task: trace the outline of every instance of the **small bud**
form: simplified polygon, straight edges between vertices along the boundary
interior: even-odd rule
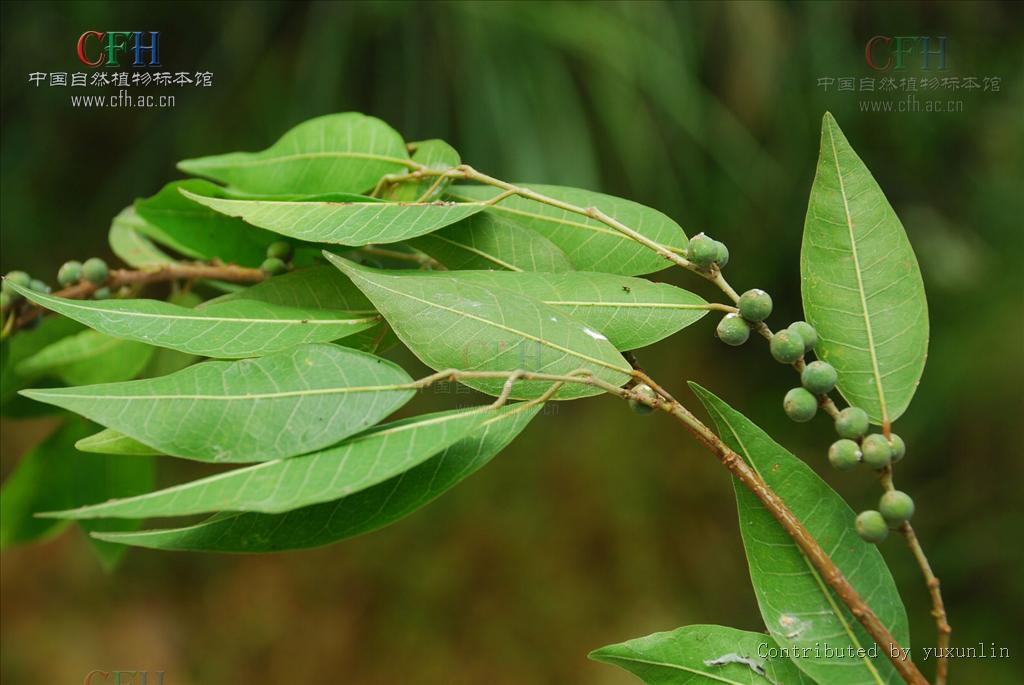
[[[773,305],[772,299],[768,293],[760,289],[752,289],[745,292],[740,296],[738,305],[740,315],[748,321],[756,323],[765,320],[771,315]]]
[[[818,339],[817,333],[813,326],[804,321],[796,321],[789,325],[788,329],[800,335],[804,342],[805,348],[805,353],[813,350],[817,343]]]
[[[748,340],[750,333],[750,325],[741,317],[735,313],[728,313],[721,320],[716,329],[716,335],[723,342],[732,346],[740,346]]]
[[[108,278],[109,274],[109,270],[105,261],[97,257],[93,257],[86,260],[82,267],[82,274],[87,281],[98,286],[104,284]]]
[[[716,261],[718,254],[718,249],[715,241],[703,233],[701,233],[690,239],[687,249],[687,258],[696,265],[705,268],[709,267],[712,263]]]
[[[771,337],[770,344],[770,351],[773,357],[781,363],[793,364],[803,356],[804,346],[802,338],[797,334],[788,330],[783,330],[776,333]]]
[[[855,468],[862,458],[862,454],[860,448],[857,443],[849,439],[840,439],[831,445],[828,452],[828,459],[831,465],[838,470],[845,471]]]
[[[868,510],[859,514],[856,519],[855,526],[857,531],[861,538],[868,542],[877,544],[883,541],[887,538],[889,531],[888,526],[884,518],[880,512],[873,510]]]
[[[717,251],[717,255],[715,260],[720,268],[724,268],[728,264],[730,255],[728,248],[722,241],[715,241]]]
[[[888,442],[882,434],[871,434],[864,438],[861,444],[861,448],[864,463],[878,470],[882,469],[891,463],[892,453],[892,449]]]
[[[818,407],[818,401],[816,397],[804,388],[792,388],[785,396],[783,404],[784,410],[788,417],[794,421],[800,423],[810,421],[816,414]]]
[[[287,271],[287,266],[280,258],[272,257],[265,260],[261,265],[261,270],[266,274],[270,276],[281,274]]]
[[[881,497],[879,505],[879,510],[882,515],[890,525],[899,525],[911,519],[915,510],[915,506],[911,497],[904,492],[897,490],[892,490],[887,492]]]
[[[856,407],[848,407],[840,412],[835,421],[836,432],[843,438],[854,439],[860,438],[867,432],[869,425],[869,419],[865,411]]]
[[[897,434],[890,434],[889,444],[892,449],[892,463],[896,463],[902,460],[906,452],[906,447],[904,441]]]
[[[103,300],[110,299],[111,295],[111,290],[107,287],[102,287],[95,290],[92,295],[93,299],[98,300]]]
[[[827,394],[833,390],[837,381],[837,373],[834,367],[827,363],[822,361],[815,361],[806,365],[801,374],[801,382],[804,388],[817,395],[822,395]]]
[[[57,279],[59,284],[66,287],[76,284],[81,279],[83,265],[79,262],[75,260],[71,260],[64,263],[59,269]]]
[[[277,241],[270,244],[266,251],[266,256],[269,258],[277,258],[286,262],[292,258],[292,248],[291,244],[285,241]]]
[[[652,388],[646,384],[640,383],[632,388],[632,392],[637,397],[629,399],[629,404],[632,410],[639,415],[645,415],[652,412],[654,408],[644,402],[653,402],[658,400],[658,396]]]

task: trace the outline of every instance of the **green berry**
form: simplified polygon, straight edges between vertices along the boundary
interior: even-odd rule
[[[904,492],[896,490],[892,490],[887,492],[881,497],[879,505],[879,511],[888,523],[892,525],[898,525],[911,519],[915,510],[915,506],[911,497]]]
[[[739,299],[738,303],[740,315],[745,319],[752,322],[759,322],[765,320],[772,313],[772,299],[769,294],[760,289],[752,289],[743,293]]]
[[[9,293],[5,292],[0,292],[0,310],[7,310],[13,305],[14,301]]]
[[[865,411],[856,407],[848,407],[841,411],[835,420],[836,431],[842,438],[855,439],[859,438],[867,432],[869,425],[869,420]]]
[[[801,381],[804,388],[817,395],[822,395],[827,394],[832,391],[837,381],[837,373],[834,367],[827,363],[822,361],[815,361],[806,365],[801,374]]]
[[[750,334],[750,325],[741,317],[735,313],[728,313],[721,320],[716,329],[717,337],[725,343],[732,346],[739,346],[746,342]]]
[[[791,364],[794,363],[802,357],[804,352],[804,344],[802,338],[797,334],[788,330],[783,330],[774,334],[770,340],[770,351],[772,356],[781,363]]]
[[[41,280],[37,279],[32,279],[30,283],[29,288],[34,291],[42,293],[51,293],[51,287]]]
[[[261,264],[261,270],[268,275],[275,275],[283,273],[287,271],[287,266],[280,258],[270,257]]]
[[[107,287],[102,287],[95,290],[92,295],[95,300],[105,300],[111,298],[111,290]]]
[[[890,464],[892,456],[892,449],[888,441],[882,434],[871,434],[864,438],[861,444],[861,450],[863,454],[863,461],[868,465],[876,469],[881,469]]]
[[[857,443],[849,439],[840,439],[831,445],[828,452],[828,459],[831,465],[838,470],[843,471],[849,470],[856,467],[860,461],[862,456],[861,450]]]
[[[818,339],[817,333],[813,326],[804,321],[797,321],[789,325],[788,329],[798,334],[804,340],[805,352],[810,351],[816,346]]]
[[[715,260],[718,264],[720,268],[724,268],[728,263],[730,255],[729,251],[726,245],[719,241],[715,241],[717,251],[717,255]]]
[[[857,531],[861,538],[868,542],[877,544],[885,540],[889,533],[889,529],[885,519],[880,512],[873,510],[868,510],[859,514],[856,519],[855,526]]]
[[[83,264],[75,260],[71,260],[64,263],[59,269],[57,279],[59,284],[63,286],[69,286],[73,285],[79,281],[81,277]]]
[[[701,267],[708,267],[718,258],[718,249],[715,241],[703,233],[701,233],[690,239],[687,249],[687,258],[692,262]]]
[[[86,260],[82,267],[82,273],[85,279],[94,285],[101,285],[106,282],[109,275],[109,270],[105,261],[97,257],[93,257]]]
[[[277,258],[287,262],[292,256],[292,248],[291,244],[285,241],[276,241],[268,246],[266,253],[267,258]]]
[[[804,388],[792,388],[785,396],[783,404],[785,412],[789,418],[796,422],[800,423],[810,421],[816,414],[818,407],[818,399]]]
[[[635,386],[632,390],[636,397],[629,399],[629,404],[632,410],[639,415],[645,415],[652,412],[654,408],[640,400],[651,401],[656,401],[658,397],[654,390],[648,385],[642,383]]]
[[[7,293],[16,301],[20,296],[11,286],[12,283],[26,288],[30,286],[31,278],[25,271],[11,271],[6,275],[0,290],[5,293]]]
[[[906,447],[904,441],[897,434],[890,434],[889,444],[892,449],[892,463],[897,463],[904,458],[906,451]]]

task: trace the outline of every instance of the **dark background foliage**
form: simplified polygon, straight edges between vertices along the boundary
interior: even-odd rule
[[[914,403],[898,427],[910,447],[897,481],[918,500],[917,528],[941,576],[958,646],[994,643],[1011,649],[1011,659],[958,660],[952,668],[955,683],[1019,683],[1024,587],[1021,570],[1022,390],[1021,258],[1024,23],[1021,5],[990,3],[82,3],[3,3],[2,30],[2,267],[52,275],[65,259],[107,254],[106,229],[116,211],[175,177],[178,159],[238,149],[260,149],[306,117],[354,109],[386,119],[410,140],[442,136],[476,166],[502,178],[579,185],[630,198],[664,210],[692,234],[704,229],[732,247],[731,279],[738,288],[759,286],[774,294],[778,322],[800,317],[798,251],[823,111],[831,109],[901,216],[922,264],[933,322],[929,363]],[[639,419],[608,399],[557,405],[487,469],[422,512],[382,532],[319,550],[258,558],[133,552],[113,575],[103,574],[79,534],[2,554],[2,678],[9,683],[78,682],[93,668],[166,670],[168,683],[396,682],[510,683],[629,682],[624,673],[585,661],[585,652],[602,644],[694,622],[761,628],[737,531],[730,484],[722,468],[664,418]],[[878,486],[862,473],[838,478],[824,466],[831,428],[823,418],[799,429],[782,417],[781,396],[795,380],[756,343],[734,351],[715,343],[711,318],[642,354],[644,366],[683,395],[684,378],[714,389],[821,471],[856,509],[874,505]],[[165,68],[214,71],[216,88],[181,91],[174,109],[74,109],[65,90],[27,85],[32,71],[75,71],[74,44],[82,30],[161,30]],[[950,75],[1002,77],[1000,92],[960,92],[961,113],[870,113],[859,110],[857,93],[822,92],[819,77],[873,76],[863,60],[864,42],[874,35],[948,35]],[[933,643],[927,598],[906,548],[892,540],[883,546],[911,615],[915,647]],[[53,425],[44,419],[3,423],[3,473]],[[428,395],[419,406],[465,401],[466,395]],[[695,276],[661,276],[713,296]],[[172,465],[164,481],[187,476],[187,466]]]

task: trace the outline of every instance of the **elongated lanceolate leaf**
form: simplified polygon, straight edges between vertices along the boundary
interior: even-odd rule
[[[203,196],[183,190],[184,195],[192,201],[228,216],[239,217],[249,224],[268,229],[277,233],[306,241],[356,246],[378,243],[384,244],[398,242],[428,233],[461,220],[482,210],[484,203],[458,203],[448,202],[406,203],[375,201],[350,202],[252,200],[238,200]]]
[[[116,338],[97,331],[84,331],[62,339],[42,349],[18,365],[17,372],[24,377],[50,376],[59,378],[69,385],[80,385],[130,380],[139,375],[147,365],[156,349],[144,343]],[[11,285],[24,294],[53,297]]]
[[[466,271],[453,274],[455,279],[484,287],[511,290],[559,309],[604,335],[618,350],[632,350],[654,343],[697,321],[708,312],[707,303],[703,298],[675,286],[636,278],[596,272],[522,273],[491,271]]]
[[[283,458],[323,448],[373,425],[406,402],[413,392],[403,385],[412,380],[395,364],[371,355],[335,345],[313,343],[265,357],[229,362],[204,362],[158,378],[73,388],[24,390],[26,396],[73,411],[120,432],[166,454],[211,462],[255,462]]]
[[[378,119],[351,112],[323,116],[303,122],[290,130],[268,149],[254,153],[238,152],[181,161],[177,166],[184,172],[209,178],[228,184],[244,192],[273,194],[350,192],[359,193],[371,190],[382,176],[407,169],[408,156],[401,136],[385,123]]]
[[[177,516],[223,510],[279,513],[322,502],[335,500],[375,485],[410,469],[469,434],[495,411],[485,409],[460,410],[431,414],[384,425],[321,451],[238,469],[151,493],[48,514],[56,518],[145,518],[159,516]]]
[[[470,435],[421,464],[384,482],[344,498],[276,515],[250,513],[219,515],[197,525],[175,529],[147,531],[132,535],[102,535],[103,540],[156,549],[256,553],[317,547],[378,529],[399,520],[428,503],[485,465],[520,433],[539,410],[539,406],[513,405],[505,408]]]
[[[458,166],[461,162],[458,152],[442,139],[431,139],[410,144],[414,148],[412,161],[426,166],[436,171],[445,171]],[[432,201],[441,197],[452,180],[428,177],[420,181],[397,184],[386,192],[385,196],[388,200],[412,202],[417,201]]]
[[[73,300],[19,288],[19,292],[34,303],[69,317],[105,334],[208,357],[233,358],[268,354],[303,343],[332,341],[371,327],[382,319],[373,311],[326,310],[311,306],[288,307],[254,300],[234,299],[199,308],[187,308],[159,300]]]
[[[837,368],[839,392],[852,404],[865,410],[876,425],[895,421],[908,407],[924,369],[929,331],[926,295],[917,261],[902,224],[866,166],[854,151],[831,115],[826,112],[822,126],[820,155],[806,215],[801,256],[802,293],[806,318],[818,331],[817,355]]]
[[[742,537],[762,618],[774,639],[792,653],[809,653],[810,657],[793,660],[799,668],[820,683],[835,685],[895,684],[903,681],[889,661],[885,646],[877,646],[773,516],[750,491],[736,481],[734,485]],[[708,391],[691,382],[691,386],[717,424],[720,438],[751,465],[796,515],[900,644],[909,648],[909,633],[906,612],[891,574],[876,546],[863,541],[855,531],[855,514],[846,503],[803,462],[792,455],[751,422]],[[858,656],[859,648],[875,650]],[[823,649],[826,645],[833,647],[831,655]]]
[[[239,291],[220,296],[199,305],[200,309],[217,306],[225,302],[242,300],[263,302],[272,305],[295,308],[312,307],[327,310],[341,310],[362,312],[372,310],[372,304],[352,282],[331,265],[318,265],[273,277]]]
[[[778,646],[770,635],[713,625],[691,625],[668,632],[661,632],[601,648],[590,653],[589,657],[594,660],[616,665],[630,672],[648,685],[815,685],[814,681],[804,674],[785,656],[781,656]]]
[[[84,452],[119,455],[148,456],[157,456],[160,452],[129,437],[112,429],[104,429],[98,432],[80,439],[74,445],[77,450]]]
[[[438,370],[452,368],[475,371],[510,371],[521,370],[554,374],[566,374],[586,368],[597,378],[617,385],[626,382],[631,367],[604,335],[556,308],[510,290],[482,286],[456,272],[386,271],[365,268],[326,252],[328,258],[362,290],[389,322],[397,335],[424,363]],[[526,381],[514,385],[512,396],[517,399],[534,399],[550,388],[550,382]],[[600,390],[589,386],[570,383],[562,387],[554,397],[558,399],[569,399],[598,394]],[[502,379],[465,380],[466,385],[490,394],[498,394],[505,383]]]
[[[539,232],[563,250],[574,267],[579,270],[596,271],[626,275],[643,275],[669,267],[670,262],[615,229],[588,217],[514,195],[489,208],[483,215],[484,219],[521,226]],[[586,190],[556,186],[529,184],[525,187],[552,198],[584,208],[595,207],[644,236],[670,248],[684,249],[688,239],[679,225],[662,213],[634,202]],[[486,201],[501,193],[501,189],[485,186],[458,185],[449,190],[449,196],[460,201]]]
[[[513,223],[496,221],[482,213],[435,232],[407,241],[411,246],[434,258],[451,270],[478,269],[495,269],[499,270],[557,272],[569,271],[574,268],[563,251],[540,233]]]

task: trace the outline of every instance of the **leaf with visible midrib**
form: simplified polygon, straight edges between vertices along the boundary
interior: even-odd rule
[[[271,148],[255,153],[238,152],[181,161],[177,167],[184,172],[218,180],[245,192],[274,194],[351,192],[360,193],[370,190],[382,176],[403,171],[409,161],[402,137],[383,121],[353,112],[318,117],[299,124],[287,132]]]
[[[764,505],[739,482],[734,482],[741,532],[761,615],[771,634],[780,645],[794,650],[810,649],[812,657],[794,659],[799,668],[819,682],[834,685],[885,684],[903,682],[885,654],[887,647],[878,647],[877,657],[848,655],[842,652],[830,657],[813,651],[826,643],[842,650],[874,647],[872,639]],[[771,439],[765,432],[710,392],[693,383],[689,384],[716,422],[721,440],[747,461],[799,519],[902,647],[909,647],[909,632],[906,612],[891,574],[877,547],[864,541],[855,533],[855,513],[813,470]]]
[[[479,285],[457,272],[387,271],[365,268],[329,253],[324,254],[362,290],[391,325],[398,336],[423,362],[437,370],[452,368],[473,371],[528,371],[562,375],[586,368],[597,378],[620,386],[627,380],[631,367],[604,335],[558,309],[513,291]],[[551,386],[550,382],[522,381],[515,384],[511,397],[518,399],[535,399]],[[590,386],[569,383],[555,394],[556,399],[570,399],[598,394],[603,391]],[[477,379],[463,381],[466,385],[494,395],[501,392],[505,380]]]
[[[321,546],[381,528],[403,518],[431,501],[484,466],[519,434],[539,410],[540,406],[510,405],[467,437],[409,471],[348,497],[276,515],[250,513],[217,515],[197,525],[182,528],[146,531],[136,534],[101,535],[102,540],[157,549],[249,553],[272,552]]]
[[[321,451],[241,468],[147,494],[44,514],[49,517],[78,519],[101,518],[145,518],[161,516],[179,516],[223,510],[246,512],[279,513],[347,496],[377,484],[408,470],[466,436],[486,419],[488,410],[483,408],[475,410],[458,410],[420,416],[384,425]]]
[[[423,235],[457,222],[483,210],[484,203],[456,203],[446,202],[406,203],[375,201],[347,202],[256,200],[238,200],[204,196],[182,190],[183,194],[191,200],[227,216],[239,217],[249,224],[306,241],[355,246],[360,246],[374,243],[385,244],[397,242]]]
[[[822,126],[820,155],[806,215],[801,256],[802,295],[807,320],[816,328],[819,338],[815,353],[838,371],[838,388],[851,405],[863,408],[877,425],[895,421],[908,407],[924,369],[929,331],[927,304],[921,274],[912,248],[901,223],[870,172],[852,148],[831,115],[826,113]]]
[[[525,198],[512,196],[489,208],[481,215],[481,219],[521,226],[538,232],[563,250],[574,267],[579,270],[605,272],[626,275],[642,275],[667,268],[671,263],[651,250],[616,230],[594,219]],[[631,201],[587,190],[558,186],[526,184],[525,187],[552,198],[584,208],[595,207],[644,236],[670,248],[682,249],[686,247],[687,237],[681,227],[663,213]],[[448,195],[461,201],[484,201],[492,199],[503,190],[489,186],[457,185],[450,189]]]
[[[704,683],[735,685],[815,685],[813,681],[803,673],[785,656],[769,656],[779,647],[769,635],[713,625],[691,625],[668,632],[661,632],[603,647],[590,653],[589,658],[618,666],[630,672],[648,685],[697,685]],[[758,654],[765,654],[769,658],[761,658]]]
[[[408,401],[414,392],[405,385],[412,380],[401,368],[389,361],[344,347],[326,344],[308,344],[265,357],[229,362],[203,362],[163,377],[102,385],[21,391],[28,397],[74,411],[169,455],[214,462],[255,462],[287,457],[323,448],[371,426]]]
[[[300,344],[336,340],[374,326],[382,319],[372,310],[358,312],[320,309],[314,306],[287,307],[254,300],[232,299],[199,308],[188,308],[158,300],[71,300],[18,287],[19,292],[34,303],[78,321],[108,335],[208,357],[235,358],[273,353]]]

